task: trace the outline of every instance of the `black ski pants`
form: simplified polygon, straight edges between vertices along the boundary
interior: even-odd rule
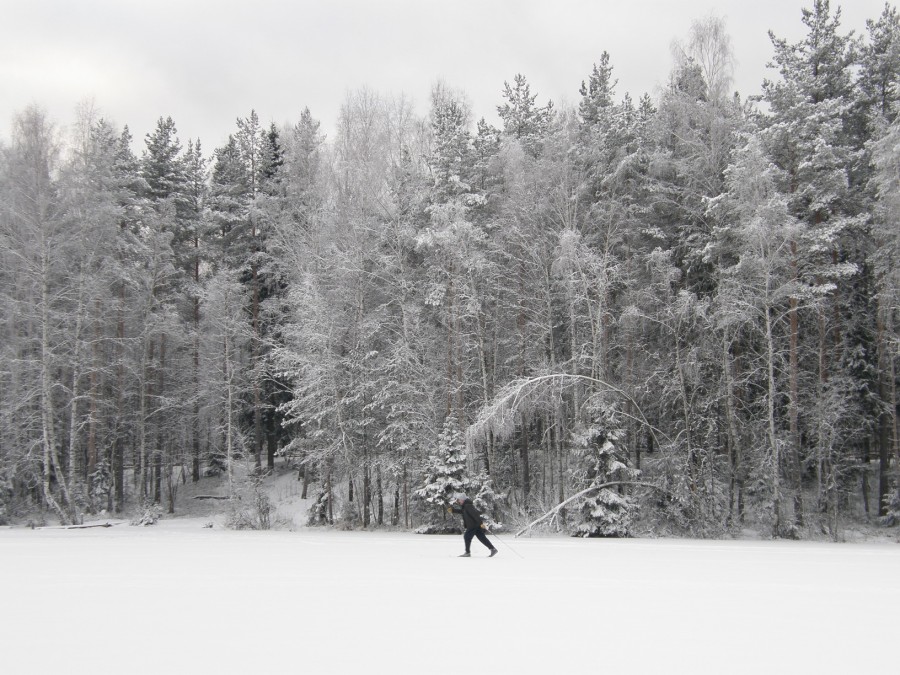
[[[465,550],[466,552],[470,552],[470,547],[472,539],[476,537],[483,544],[489,549],[493,549],[493,546],[480,527],[466,529],[464,534]]]

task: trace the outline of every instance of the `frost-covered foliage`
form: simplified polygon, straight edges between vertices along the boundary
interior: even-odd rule
[[[130,523],[133,526],[147,526],[156,524],[162,516],[162,507],[158,504],[145,502],[140,510],[135,514]]]
[[[468,476],[463,439],[455,418],[451,415],[444,423],[438,442],[437,451],[426,459],[423,469],[423,486],[414,493],[416,498],[430,504],[445,507],[451,503],[454,493],[469,493],[475,485]]]
[[[347,531],[355,529],[357,525],[361,522],[358,511],[354,507],[354,502],[347,499],[341,503],[339,515],[334,525],[338,529]]]
[[[507,502],[508,493],[497,492],[494,487],[492,479],[485,472],[481,472],[473,482],[478,485],[477,492],[472,500],[474,504],[483,515],[485,524],[490,531],[503,531],[504,525],[500,519]]]
[[[317,494],[308,511],[307,525],[312,526],[320,526],[328,524],[328,494],[326,489],[322,489]]]
[[[896,489],[886,497],[886,514],[882,517],[881,522],[885,525],[890,527],[895,526],[900,522],[900,489]]]
[[[238,490],[236,498],[232,499],[229,516],[226,522],[226,527],[237,530],[249,529],[258,530],[267,530],[271,528],[271,519],[273,508],[269,497],[264,489],[262,475],[255,473],[248,478],[248,483]]]
[[[89,477],[90,482],[89,495],[90,502],[94,508],[104,508],[108,501],[112,483],[112,478],[109,463],[105,458],[98,462],[96,469]]]
[[[11,514],[13,498],[13,484],[8,472],[0,469],[0,525],[6,525],[9,521]]]
[[[518,517],[575,513],[567,500],[587,490],[580,515],[585,535],[627,533],[630,500],[641,501],[641,529],[718,537],[725,527],[769,525],[774,536],[802,536],[817,523],[865,516],[867,492],[858,486],[861,454],[892,454],[896,443],[900,180],[900,15],[891,7],[858,38],[824,0],[801,14],[806,36],[796,43],[772,36],[772,72],[760,91],[731,92],[731,47],[724,22],[713,17],[693,25],[658,96],[619,97],[611,55],[603,52],[572,105],[553,108],[518,74],[498,91],[500,130],[488,124],[463,92],[436,85],[428,120],[403,97],[391,101],[368,89],[348,93],[331,139],[307,110],[294,128],[264,130],[254,110],[207,159],[189,140],[185,150],[172,119],[161,118],[138,157],[131,135],[83,109],[76,124],[56,126],[37,105],[15,116],[0,155],[0,339],[0,518],[19,518],[30,510],[67,523],[103,504],[131,514],[188,460],[193,481],[224,474],[231,487],[238,458],[262,462],[265,447],[295,449],[304,467],[329,485],[309,514],[314,523],[384,523],[384,494],[394,494],[392,524],[452,527],[443,506],[454,491],[465,491],[499,522],[503,506],[477,493],[506,491]],[[248,491],[234,520],[242,527],[266,527],[270,507]],[[599,430],[584,403],[599,395],[622,419]],[[877,467],[878,505],[883,508],[895,467],[884,461]],[[630,467],[640,467],[646,491],[620,485]],[[459,424],[469,443],[466,463],[457,431],[440,428],[445,416]]]
[[[618,446],[624,436],[612,413],[601,409],[596,411],[593,423],[586,425],[580,424],[572,431],[572,440],[576,455],[579,459],[579,467],[574,471],[575,485],[581,489],[616,481],[628,481],[636,479],[640,474],[638,470],[628,467],[623,460],[624,455]],[[626,537],[630,535],[632,516],[637,507],[633,500],[624,492],[611,487],[599,487],[579,500],[577,508],[579,519],[572,532],[573,536],[586,537]]]
[[[436,451],[426,459],[422,472],[422,486],[414,492],[414,499],[423,505],[425,524],[416,530],[421,533],[435,533],[443,531],[453,531],[457,529],[455,519],[452,525],[447,523],[446,509],[452,502],[454,493],[473,493],[477,485],[468,475],[463,438],[455,418],[451,415],[445,420]]]
[[[643,463],[645,474],[659,474],[665,476],[665,480],[661,481],[662,490],[651,496],[651,501],[646,502],[648,508],[642,515],[642,525],[661,535],[692,536],[714,536],[715,532],[710,532],[709,527],[720,531],[725,524],[720,520],[712,524],[705,520],[698,509],[696,496],[691,489],[689,477],[684,470],[684,458],[668,445],[663,447],[658,457]],[[743,496],[747,501],[744,505],[745,511],[750,511],[751,505],[755,512],[761,512],[770,505],[762,493],[752,493],[747,487],[750,483],[749,478]]]
[[[530,86],[523,74],[516,74],[512,87],[508,82],[504,83],[503,97],[507,100],[502,106],[498,106],[497,111],[504,124],[504,130],[507,135],[520,143],[525,151],[535,157],[539,154],[541,144],[549,129],[555,113],[551,100],[544,106],[536,106],[537,94],[531,94]]]
[[[227,473],[227,458],[224,452],[217,449],[209,453],[205,470],[204,471],[204,475],[208,477],[213,477],[223,475]]]

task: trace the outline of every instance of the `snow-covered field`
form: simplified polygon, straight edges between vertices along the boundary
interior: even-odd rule
[[[172,519],[147,528],[0,530],[0,671],[11,675],[50,674],[360,673],[719,673],[896,673],[896,611],[900,603],[900,546],[893,544],[835,544],[749,541],[585,540],[558,537],[500,538],[500,556],[487,560],[486,549],[474,541],[472,559],[459,559],[461,537],[313,530],[293,532],[237,532],[203,528],[201,519]]]

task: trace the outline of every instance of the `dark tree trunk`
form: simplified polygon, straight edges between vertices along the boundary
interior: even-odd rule
[[[192,315],[194,326],[193,356],[194,378],[194,400],[192,425],[193,429],[192,448],[192,467],[191,476],[194,483],[199,482],[200,478],[200,416],[198,396],[199,397],[200,349],[199,343],[200,319],[200,297],[194,297]],[[200,257],[198,252],[194,257],[193,273],[195,285],[199,288],[200,278]],[[195,250],[199,250],[199,237],[194,237]]]
[[[531,488],[530,479],[529,444],[529,425],[523,423],[521,433],[521,444],[520,448],[522,468],[522,478],[523,504],[527,505]]]
[[[125,428],[123,422],[124,418],[125,382],[124,350],[125,340],[125,326],[121,308],[120,308],[117,324],[117,349],[118,355],[116,373],[116,422],[114,426],[116,431],[111,458],[115,497],[115,512],[120,514],[124,505],[124,459],[125,453],[124,444]],[[122,283],[120,293],[120,299],[121,307],[125,306],[126,296],[125,284]]]
[[[375,501],[377,505],[377,525],[382,526],[384,525],[384,512],[383,489],[381,467],[376,467],[376,488]]]
[[[790,297],[789,304],[790,338],[789,343],[789,407],[790,455],[787,459],[788,472],[791,477],[791,482],[794,493],[794,523],[802,527],[803,521],[801,459],[801,447],[799,425],[799,331],[798,300],[794,297]],[[794,279],[799,281],[797,253],[797,242],[791,241],[791,263]]]
[[[267,442],[267,467],[270,469],[274,469],[275,463],[275,457],[277,449],[277,437],[273,429],[270,428],[266,436]]]

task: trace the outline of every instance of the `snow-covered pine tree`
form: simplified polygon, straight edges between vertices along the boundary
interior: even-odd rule
[[[299,121],[291,129],[287,137],[287,146],[284,153],[284,166],[282,171],[288,200],[286,205],[297,223],[308,228],[319,195],[316,190],[320,175],[320,166],[324,136],[320,131],[320,122],[314,118],[308,107],[303,110]]]
[[[458,530],[456,519],[448,521],[446,509],[452,502],[454,493],[462,492],[471,495],[477,485],[468,477],[464,440],[455,418],[452,414],[445,421],[439,437],[437,450],[426,459],[422,472],[423,476],[423,486],[414,492],[415,501],[424,502],[424,514],[425,524],[417,529],[416,533],[427,534],[447,533]]]
[[[457,96],[438,85],[432,92],[431,126],[433,135],[433,154],[429,161],[434,177],[435,201],[444,203],[453,197],[471,191],[467,174],[470,168],[471,136],[468,130],[470,113],[461,96]]]
[[[603,110],[613,105],[613,95],[616,83],[612,76],[613,67],[610,63],[610,54],[605,51],[601,54],[600,65],[594,64],[592,72],[587,83],[582,82],[580,92],[582,99],[578,106],[579,115],[584,124],[588,126],[595,124],[600,120]]]
[[[900,123],[895,120],[881,139],[872,142],[871,146],[876,169],[872,179],[877,188],[879,199],[872,225],[873,251],[869,258],[873,269],[877,315],[878,392],[882,405],[877,424],[877,442],[879,458],[879,499],[880,515],[887,516],[889,499],[900,505],[900,496],[892,466],[900,434],[898,430],[897,380],[896,373],[898,334],[895,308],[900,297],[900,270],[896,263],[900,254],[900,234],[896,225],[900,206],[900,159],[896,150],[900,141]]]
[[[872,169],[868,173],[869,188],[868,195],[878,195],[870,210],[874,215],[865,231],[869,239],[864,271],[870,275],[873,293],[874,311],[869,307],[868,322],[875,322],[874,347],[877,370],[876,394],[880,404],[874,427],[874,439],[878,457],[878,513],[889,522],[896,523],[900,512],[900,493],[897,489],[894,457],[898,443],[896,368],[897,345],[896,311],[900,277],[897,264],[899,244],[897,222],[899,178],[897,145],[900,134],[897,119],[900,97],[900,16],[895,8],[886,4],[883,12],[877,21],[867,20],[868,39],[861,49],[861,68],[856,82],[866,114],[867,151]]]
[[[541,146],[551,126],[555,113],[552,101],[543,106],[536,106],[537,94],[531,94],[530,86],[523,74],[516,74],[513,87],[505,81],[503,95],[507,102],[497,108],[497,112],[504,124],[504,133],[519,142],[526,153],[535,158],[540,155]]]
[[[501,169],[497,160],[501,149],[501,131],[489,124],[482,117],[477,124],[477,131],[472,140],[472,154],[473,160],[472,183],[473,188],[486,196],[497,190],[502,182]]]
[[[583,489],[615,481],[634,481],[641,472],[626,465],[618,447],[625,436],[624,431],[617,422],[614,411],[596,407],[589,424],[577,424],[571,434],[573,450],[579,461],[579,466],[574,473],[576,487]],[[572,536],[585,537],[626,537],[630,535],[632,516],[637,506],[629,496],[611,488],[603,487],[588,493],[578,503],[578,522],[572,531]]]
[[[501,511],[506,505],[508,493],[497,491],[492,480],[486,471],[482,471],[473,481],[476,486],[476,492],[472,500],[474,504],[483,515],[488,531],[496,532],[503,530],[503,524],[499,519],[501,515]]]
[[[804,476],[810,463],[828,470],[841,453],[854,445],[850,440],[861,425],[853,416],[851,402],[840,388],[840,355],[847,347],[847,300],[849,287],[858,281],[862,260],[856,250],[868,216],[859,210],[856,174],[863,154],[852,130],[861,128],[852,76],[857,62],[857,40],[841,30],[841,9],[831,12],[829,0],[815,0],[811,9],[802,11],[802,21],[808,30],[805,39],[795,44],[770,34],[775,52],[773,62],[781,77],[763,82],[763,100],[769,107],[769,114],[761,118],[760,134],[775,165],[781,172],[780,190],[786,197],[789,211],[802,226],[789,244],[794,290],[789,294],[789,333],[787,417],[790,431],[783,465],[786,491],[792,496],[793,514],[790,537],[805,523]],[[817,480],[834,481],[838,476],[816,473]]]
[[[164,118],[159,117],[155,131],[145,136],[146,147],[141,162],[141,174],[145,182],[145,196],[158,208],[158,203],[173,198],[178,201],[182,198],[186,183],[183,160],[181,158],[182,145],[177,136],[176,125],[171,117]]]
[[[864,109],[868,109],[869,125],[869,133],[878,126],[879,116],[890,124],[897,118],[897,104],[900,99],[900,19],[897,8],[886,4],[879,19],[866,21],[868,39],[862,47],[860,53],[861,69],[857,82]]]
[[[95,468],[89,475],[89,495],[96,504],[103,505],[109,503],[109,494],[112,488],[112,477],[109,462],[105,456],[96,463]]]

